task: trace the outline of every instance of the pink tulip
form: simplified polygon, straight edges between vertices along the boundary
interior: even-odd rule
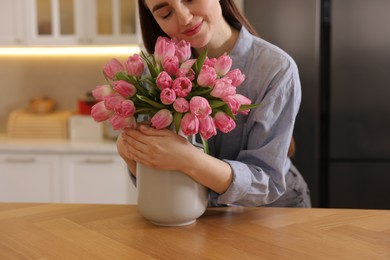
[[[135,86],[128,82],[124,80],[118,80],[120,81],[116,81],[112,82],[113,86],[114,86],[113,88],[114,90],[125,98],[129,98],[135,95],[137,91]]]
[[[144,62],[143,61],[140,55],[136,54],[134,54],[127,59],[124,64],[125,66],[126,72],[131,76],[139,77],[139,76],[143,75],[145,68]]]
[[[199,96],[196,96],[192,97],[189,103],[190,103],[190,110],[191,114],[192,114],[199,118],[204,118],[211,114],[212,110],[208,101],[206,98]]]
[[[190,59],[191,55],[191,47],[190,43],[183,40],[182,40],[176,44],[176,50],[175,54],[178,58],[180,63],[182,63]]]
[[[230,132],[231,131],[236,127],[236,123],[235,122],[231,117],[226,114],[222,112],[217,112],[215,116],[214,115],[214,120],[216,128],[220,130],[221,132],[226,133]]]
[[[124,100],[118,104],[114,110],[116,113],[117,114],[122,117],[129,117],[133,116],[134,113],[136,109],[134,103],[130,100]]]
[[[231,110],[234,115],[236,115],[239,109],[241,104],[240,103],[234,95],[223,98],[223,100],[228,106]]]
[[[181,77],[177,78],[173,81],[172,88],[175,92],[177,97],[185,97],[191,92],[192,88],[192,84],[191,80],[185,77]]]
[[[110,118],[109,121],[109,122],[114,130],[121,130],[125,128],[130,128],[135,129],[137,124],[136,121],[136,120],[133,116],[129,117],[123,117],[117,114],[116,114]]]
[[[216,80],[212,91],[211,91],[210,95],[215,97],[222,98],[226,97],[227,96],[234,95],[236,92],[236,87],[232,86],[231,84],[231,80],[227,78],[221,78]]]
[[[239,69],[235,69],[231,71],[230,70],[227,74],[226,72],[225,78],[228,78],[232,80],[232,82],[231,84],[236,87],[237,87],[245,80],[245,76]]]
[[[200,71],[197,79],[197,83],[201,86],[206,87],[215,85],[214,84],[215,79],[216,81],[217,76],[216,72],[214,68],[206,65],[203,65]]]
[[[180,68],[187,69],[191,69],[193,65],[196,61],[196,59],[190,59],[184,62],[180,65]]]
[[[166,88],[171,88],[173,81],[171,77],[166,71],[161,71],[157,77],[156,82],[157,87],[161,90],[162,90]]]
[[[207,140],[211,137],[217,134],[215,123],[212,117],[208,116],[202,119],[199,119],[199,131],[202,137],[206,140]]]
[[[104,99],[104,97],[112,93],[112,89],[110,85],[99,85],[101,86],[97,86],[92,92],[93,97],[94,96],[97,101],[100,101]]]
[[[226,53],[221,56],[217,58],[216,62],[214,67],[218,76],[224,76],[230,69],[232,65],[232,59]]]
[[[217,59],[215,58],[209,58],[207,56],[203,65],[206,65],[211,67],[215,67],[215,65],[217,61]]]
[[[238,102],[240,103],[240,107],[242,105],[250,105],[252,103],[250,99],[245,96],[244,96],[240,94],[237,94],[233,96],[238,100]],[[238,113],[246,115],[249,114],[250,110],[251,109],[245,109],[247,110],[238,111]]]
[[[178,78],[181,77],[185,77],[189,79],[191,81],[193,81],[195,78],[195,73],[192,69],[180,68],[176,71],[176,75],[174,75]]]
[[[162,65],[165,71],[170,75],[175,75],[179,67],[179,61],[178,57],[174,56],[167,56],[163,58]]]
[[[160,36],[157,39],[154,52],[154,55],[156,63],[161,63],[165,56],[173,56],[175,55],[176,47],[175,43],[171,40],[168,38]]]
[[[168,109],[161,109],[163,110],[159,110],[151,119],[151,124],[154,128],[158,129],[162,129],[166,128],[171,125],[171,124],[173,121],[173,117],[171,113]]]
[[[199,120],[197,117],[190,113],[186,113],[183,117],[181,121],[181,129],[184,135],[188,136],[191,135],[198,133],[199,127]]]
[[[124,71],[123,65],[122,65],[120,61],[114,58],[105,64],[105,65],[103,69],[103,73],[107,79],[112,80],[118,72],[120,72]]]
[[[104,99],[104,103],[107,109],[112,110],[114,110],[116,107],[118,105],[123,101],[126,99],[121,95],[117,93],[115,93],[113,94],[107,95]]]
[[[179,97],[174,101],[173,106],[176,112],[183,113],[189,111],[189,102],[185,99],[181,97]]]
[[[173,89],[169,88],[166,88],[162,90],[160,94],[160,98],[161,102],[165,105],[169,105],[173,103],[175,101],[176,97],[175,91]]]
[[[91,111],[91,115],[95,122],[102,122],[110,118],[114,113],[114,111],[113,110],[109,110],[105,107],[104,102],[105,101],[101,101],[92,106]]]
[[[196,59],[190,59],[181,64],[180,67],[176,73],[176,77],[186,77],[192,81],[195,79],[195,73],[193,69],[192,68],[193,65],[196,61]]]

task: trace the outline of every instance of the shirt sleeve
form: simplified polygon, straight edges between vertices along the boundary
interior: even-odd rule
[[[245,123],[245,128],[244,132],[245,138],[242,142],[240,150],[236,159],[232,160],[223,159],[231,166],[233,176],[233,180],[227,191],[220,195],[213,192],[210,195],[211,200],[209,205],[224,205],[259,206],[271,203],[279,198],[285,192],[286,188],[285,176],[291,166],[291,162],[287,155],[288,150],[293,131],[295,120],[299,107],[301,99],[301,91],[298,71],[295,64],[292,59],[287,59],[277,70],[273,69],[274,73],[262,72],[270,78],[263,77],[263,82],[269,82],[265,91],[252,97],[255,103],[261,103],[261,105],[251,111]],[[253,80],[250,84],[256,84]]]

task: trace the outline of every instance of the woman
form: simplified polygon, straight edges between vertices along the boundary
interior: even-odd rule
[[[311,207],[310,198],[306,183],[287,156],[295,120],[301,100],[301,92],[298,71],[294,62],[284,51],[255,36],[256,32],[246,19],[240,13],[232,0],[139,0],[139,9],[143,39],[147,51],[152,53],[158,36],[166,36],[190,42],[195,57],[207,48],[209,57],[213,58],[228,52],[233,61],[232,69],[239,68],[246,76],[246,80],[237,89],[238,93],[245,95],[254,103],[262,103],[259,107],[252,109],[249,115],[237,115],[236,128],[227,134],[220,133],[209,139],[210,155],[204,153],[183,138],[168,130],[157,130],[143,125],[137,130],[126,129],[118,139],[117,143],[118,151],[127,164],[132,176],[136,177],[136,162],[163,170],[177,170],[183,172],[210,189],[209,198],[209,206],[229,205],[258,206]]]

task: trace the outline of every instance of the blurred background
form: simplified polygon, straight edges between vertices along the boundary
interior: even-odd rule
[[[369,208],[390,208],[390,190],[387,186],[390,182],[390,106],[388,102],[390,95],[390,18],[387,13],[390,8],[390,1],[384,0],[366,1],[361,0],[245,0],[245,12],[256,27],[261,37],[277,45],[289,53],[297,62],[301,78],[303,101],[296,123],[295,133],[297,152],[294,161],[310,186],[314,205],[324,207]]]

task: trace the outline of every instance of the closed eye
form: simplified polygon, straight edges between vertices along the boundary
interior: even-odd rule
[[[153,11],[154,16],[158,17],[162,19],[164,19],[168,18],[171,14],[172,10],[171,10],[170,6],[164,3],[157,5],[152,9]]]
[[[171,12],[166,13],[168,14],[162,16],[161,18],[164,19],[168,18],[171,14]]]

